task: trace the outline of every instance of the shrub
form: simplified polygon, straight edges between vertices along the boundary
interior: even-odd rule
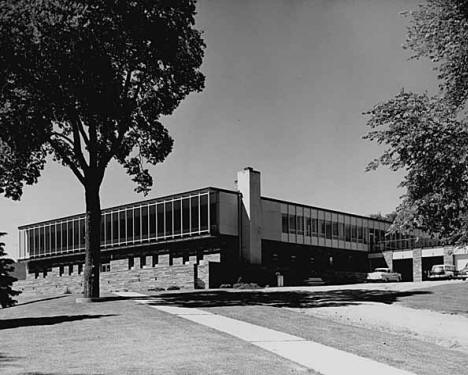
[[[21,293],[20,291],[13,290],[12,287],[13,282],[17,280],[15,277],[10,276],[9,272],[13,271],[13,267],[14,261],[5,257],[6,253],[4,249],[4,243],[0,242],[0,305],[4,308],[9,307],[14,305],[18,302],[11,297],[13,297]],[[4,233],[0,233],[0,237],[6,234]]]
[[[255,283],[234,283],[232,287],[236,289],[258,289],[262,287]]]

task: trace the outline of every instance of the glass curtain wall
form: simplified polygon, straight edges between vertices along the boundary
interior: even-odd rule
[[[120,208],[110,209],[103,211],[101,223],[101,247],[105,248],[147,242],[154,242],[184,237],[197,236],[210,233],[211,226],[217,224],[217,191],[202,191]],[[19,232],[20,252],[20,259],[30,258],[84,251],[85,231],[85,216],[21,228]]]
[[[321,209],[291,204],[281,203],[281,221],[283,240],[291,242],[360,250],[377,251],[407,249],[418,247],[425,247],[436,246],[440,243],[438,240],[430,239],[421,230],[415,230],[412,234],[387,233],[390,223],[374,219],[355,216],[343,213],[337,213]]]

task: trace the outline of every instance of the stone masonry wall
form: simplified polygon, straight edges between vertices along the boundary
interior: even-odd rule
[[[422,249],[420,248],[416,248],[418,249],[413,249],[413,281],[417,282],[421,282],[422,280]]]
[[[140,267],[140,258],[135,257],[133,267],[129,269],[129,259],[110,260],[110,272],[100,272],[100,281],[101,293],[127,290],[144,292],[165,289],[176,286],[182,289],[209,288],[209,262],[220,262],[220,254],[206,254],[198,265],[196,257],[192,257],[185,264],[179,259],[169,266],[169,254],[160,255],[156,265],[152,267],[152,257],[146,257],[146,265]],[[25,293],[40,294],[53,294],[64,293],[67,289],[72,293],[77,294],[82,292],[82,275],[77,273],[77,265],[74,266],[72,275],[68,274],[67,266],[61,276],[59,267],[53,267],[44,278],[43,273],[39,273],[37,279],[34,273],[28,273],[26,279],[14,283],[14,288]]]

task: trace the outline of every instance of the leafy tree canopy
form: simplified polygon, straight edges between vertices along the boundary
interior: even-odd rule
[[[405,47],[414,52],[413,58],[430,58],[434,64],[440,84],[440,93],[431,97],[428,93],[414,93],[402,91],[392,99],[378,104],[365,114],[370,116],[368,124],[372,130],[364,137],[386,146],[384,153],[368,165],[368,169],[374,169],[381,165],[387,166],[393,170],[403,170],[407,172],[401,184],[407,190],[397,211],[397,216],[394,223],[394,229],[407,230],[417,227],[450,242],[468,242],[468,130],[464,109],[468,95],[468,2],[459,0],[428,0],[415,11],[406,13],[411,19]]]
[[[47,154],[69,167],[84,186],[89,181],[101,182],[107,165],[113,157],[124,166],[137,184],[137,191],[147,192],[153,181],[144,165],[144,161],[154,164],[162,161],[172,149],[173,140],[159,120],[161,115],[170,115],[185,96],[203,88],[204,78],[198,69],[202,62],[204,44],[199,31],[193,28],[195,5],[193,0],[92,1],[66,0],[19,0],[15,1],[0,1],[0,112],[0,135],[11,151],[8,163],[3,164],[0,187],[7,196],[18,199],[24,185],[36,182]],[[16,169],[4,174],[10,164],[18,161]]]

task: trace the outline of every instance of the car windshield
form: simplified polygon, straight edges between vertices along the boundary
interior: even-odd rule
[[[432,268],[432,272],[443,272],[444,270],[444,266],[442,265],[434,265]]]
[[[391,271],[387,268],[377,268],[376,267],[375,272],[389,272]]]

